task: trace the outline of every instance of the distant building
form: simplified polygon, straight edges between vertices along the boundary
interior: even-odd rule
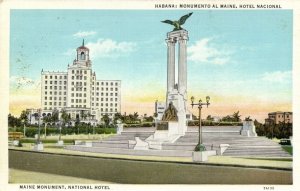
[[[273,112],[268,114],[268,118],[266,119],[265,120],[265,124],[279,124],[280,122],[287,123],[293,123],[293,113],[291,112],[286,112],[276,111],[278,112]]]
[[[111,117],[116,113],[121,111],[121,80],[96,80],[96,73],[92,69],[92,63],[89,56],[89,49],[85,46],[83,41],[82,45],[76,49],[76,59],[74,60],[72,65],[68,65],[67,71],[63,72],[41,71],[41,113],[42,117],[52,113],[52,111],[56,109],[60,111],[64,110],[70,115],[72,122],[77,121],[88,122],[94,124],[99,123],[103,115],[107,115]],[[30,123],[38,123],[33,116],[36,111],[32,110],[29,110],[30,114]]]
[[[26,109],[27,114],[28,113],[27,117],[28,123],[38,125],[38,111],[39,113],[38,109]]]

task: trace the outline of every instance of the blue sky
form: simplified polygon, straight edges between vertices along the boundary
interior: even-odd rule
[[[117,79],[122,80],[124,109],[129,108],[152,114],[153,102],[157,99],[163,101],[165,97],[166,79],[166,53],[167,49],[165,43],[166,33],[172,30],[172,26],[159,22],[166,19],[177,20],[181,16],[192,11],[186,10],[179,11],[137,10],[11,10],[10,46],[10,60],[11,94],[38,87],[41,70],[58,71],[66,71],[68,63],[72,64],[77,46],[80,46],[84,37],[86,46],[90,48],[91,54],[92,66],[97,75],[97,79]],[[247,111],[246,107],[254,108],[253,113],[258,111],[267,112],[266,108],[277,110],[285,109],[291,111],[292,89],[292,26],[293,20],[292,11],[286,10],[241,10],[205,10],[197,11],[193,10],[193,14],[186,22],[183,27],[189,31],[188,52],[188,93],[197,97],[203,97],[209,94],[216,103],[216,108],[209,111],[216,115],[237,110]],[[278,108],[273,104],[278,102]],[[23,87],[16,88],[18,84]],[[257,103],[261,103],[261,109]],[[225,111],[219,109],[223,107]]]

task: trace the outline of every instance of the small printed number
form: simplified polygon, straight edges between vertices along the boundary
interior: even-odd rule
[[[273,186],[264,186],[263,189],[266,190],[275,190]]]

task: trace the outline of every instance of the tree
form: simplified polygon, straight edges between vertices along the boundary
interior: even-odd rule
[[[70,115],[66,112],[67,111],[63,109],[62,111],[61,109],[61,116],[63,123],[64,127],[67,123],[68,125],[69,123],[71,119],[70,120]]]
[[[25,126],[28,122],[28,118],[29,112],[24,110],[21,112],[21,114],[19,118],[23,123]]]
[[[133,118],[135,121],[138,120],[139,115],[138,112],[134,112],[133,117]]]
[[[110,122],[110,119],[108,115],[106,113],[105,115],[103,115],[102,119],[104,122],[106,128],[109,124]]]
[[[240,117],[242,116],[240,114],[239,116],[239,111],[235,112],[234,112],[232,116],[233,120],[233,122],[240,122],[241,121]]]
[[[47,124],[52,122],[52,118],[50,113],[46,114],[48,115],[43,115],[44,129],[45,132],[44,133],[45,138],[46,138],[47,130]]]
[[[206,119],[206,120],[211,121],[213,121],[213,117],[212,119],[211,115],[208,115]]]
[[[20,119],[15,117],[10,114],[8,116],[8,125],[11,127],[21,126],[21,120]]]
[[[59,111],[56,109],[55,108],[52,112],[52,122],[57,123],[59,120]]]
[[[116,124],[118,120],[124,121],[124,117],[120,114],[122,113],[116,113],[114,114],[113,123]]]

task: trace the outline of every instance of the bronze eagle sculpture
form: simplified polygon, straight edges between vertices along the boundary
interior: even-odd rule
[[[166,20],[162,21],[161,22],[173,25],[175,28],[174,27],[173,31],[181,30],[184,29],[180,26],[183,25],[185,22],[193,13],[192,12],[183,16],[177,21]]]

